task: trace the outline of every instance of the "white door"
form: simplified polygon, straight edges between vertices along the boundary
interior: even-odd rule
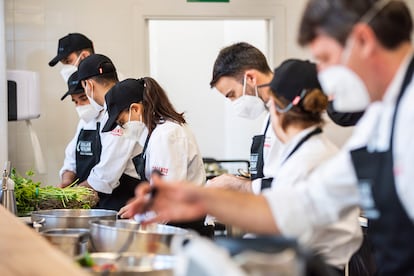
[[[243,41],[258,47],[267,57],[269,53],[269,20],[150,20],[148,23],[150,75],[160,82],[167,92],[178,112],[185,112],[186,119],[196,136],[203,157],[210,157],[218,159],[249,159],[249,153],[252,135],[260,134],[265,115],[253,121],[236,117],[230,105],[230,101],[226,99],[217,91],[210,88],[209,83],[211,79],[213,64],[220,50],[233,43]]]

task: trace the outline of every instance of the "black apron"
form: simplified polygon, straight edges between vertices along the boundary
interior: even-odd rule
[[[92,168],[100,161],[101,151],[102,147],[99,132],[100,126],[100,122],[97,122],[96,126],[96,130],[86,130],[82,129],[79,133],[77,142],[76,147],[76,175],[79,179],[79,183],[85,181],[88,177]]]
[[[98,209],[105,209],[119,211],[122,207],[126,205],[127,201],[135,196],[135,189],[140,182],[140,180],[125,174],[122,174],[119,180],[119,186],[114,189],[111,194],[101,193],[103,192],[98,192],[99,200],[98,205],[95,207]]]
[[[95,207],[98,209],[105,209],[119,211],[122,207],[126,205],[127,201],[135,196],[135,189],[140,182],[140,180],[125,174],[122,174],[121,178],[119,179],[120,185],[114,189],[111,194],[101,193],[103,192],[98,192],[99,200],[98,205]]]
[[[399,198],[396,190],[393,170],[394,166],[393,161],[393,140],[396,117],[399,105],[406,88],[411,81],[414,70],[414,59],[413,57],[406,73],[400,92],[398,96],[392,121],[389,150],[385,152],[370,152],[364,147],[351,151],[352,162],[358,179],[361,198],[361,205],[368,220],[368,238],[373,245],[378,270],[377,275],[414,275],[414,226],[403,206]]]
[[[257,135],[252,138],[252,141],[250,153],[250,167],[249,169],[251,177],[251,180],[253,180],[264,177],[263,170],[264,164],[263,151],[266,134],[267,131],[270,123],[270,118],[267,122],[264,132],[262,135]]]
[[[150,134],[148,134],[142,152],[136,156],[132,158],[133,163],[135,167],[137,173],[140,177],[141,181],[148,181],[148,180],[145,175],[145,171],[146,155],[146,151],[150,137]]]

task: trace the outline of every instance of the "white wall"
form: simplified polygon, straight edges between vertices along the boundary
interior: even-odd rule
[[[8,134],[7,119],[7,93],[6,74],[5,70],[6,66],[6,60],[5,39],[4,41],[5,34],[5,30],[4,21],[0,19],[0,168],[3,168],[3,164],[8,158],[8,139],[7,132]],[[4,18],[4,1],[0,0],[0,18]]]

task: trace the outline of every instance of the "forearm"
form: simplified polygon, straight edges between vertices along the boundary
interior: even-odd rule
[[[62,175],[61,184],[59,186],[63,188],[67,186],[68,186],[74,182],[76,178],[76,174],[72,171],[71,171],[65,170]]]
[[[237,192],[215,188],[206,188],[200,197],[207,213],[217,218],[220,222],[238,227],[250,232],[253,232],[259,234],[279,234],[280,232],[277,226],[269,206],[266,200],[263,196]]]

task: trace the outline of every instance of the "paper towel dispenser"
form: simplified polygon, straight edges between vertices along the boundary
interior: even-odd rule
[[[40,117],[40,96],[39,75],[37,72],[20,70],[7,70],[8,90],[8,121],[24,120],[33,119]]]

